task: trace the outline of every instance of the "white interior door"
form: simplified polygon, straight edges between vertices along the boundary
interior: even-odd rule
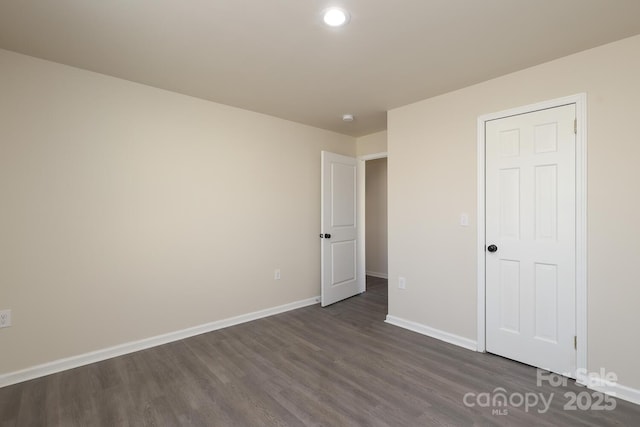
[[[576,321],[575,284],[576,280],[575,215],[575,105],[571,104],[487,122],[486,127],[486,258],[486,347],[487,351],[568,376],[575,376],[576,354],[574,344]]]
[[[328,305],[365,291],[365,283],[364,266],[360,250],[357,246],[359,230],[359,224],[357,212],[357,159],[323,151],[321,161],[321,297],[322,306]]]

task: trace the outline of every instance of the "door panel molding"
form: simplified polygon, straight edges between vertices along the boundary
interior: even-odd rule
[[[577,121],[576,132],[576,245],[576,334],[577,338],[576,369],[578,374],[587,373],[587,231],[587,93],[582,93],[479,116],[477,122],[477,222],[478,226],[477,247],[477,351],[486,352],[486,333],[485,320],[486,316],[485,245],[486,238],[484,225],[486,220],[485,210],[485,123],[489,121],[551,108],[559,107],[564,105],[575,104]],[[586,385],[587,378],[579,375],[577,381]]]

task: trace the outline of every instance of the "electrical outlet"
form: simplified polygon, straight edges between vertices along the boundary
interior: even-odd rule
[[[274,274],[274,280],[280,280],[281,278],[281,273],[280,269],[275,269]]]
[[[403,277],[399,277],[398,280],[398,288],[403,290],[406,289],[406,279]]]
[[[5,309],[7,310],[0,310],[0,328],[4,328],[9,327],[12,325],[11,314],[11,310],[9,309]]]

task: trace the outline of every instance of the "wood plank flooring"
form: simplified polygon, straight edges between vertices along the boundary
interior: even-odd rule
[[[567,387],[536,386],[536,369],[499,357],[466,350],[384,323],[387,307],[387,280],[368,278],[368,292],[326,308],[313,306],[229,328],[0,389],[0,426],[381,426],[564,425],[601,426],[640,426],[640,407],[617,399],[614,411],[564,410],[566,392],[580,393],[588,390],[570,383]],[[523,407],[507,406],[508,415],[494,415],[490,407],[468,407],[462,402],[466,393],[491,392],[501,386],[508,393],[541,393],[554,396],[548,412],[540,415],[541,404],[526,411]]]

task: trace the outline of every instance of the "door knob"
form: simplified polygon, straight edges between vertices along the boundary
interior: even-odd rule
[[[497,246],[492,244],[493,245],[489,245],[487,248],[488,251],[494,253],[492,252],[496,252],[498,249],[498,247]]]
[[[324,238],[329,239],[331,238],[331,234],[324,234]]]

